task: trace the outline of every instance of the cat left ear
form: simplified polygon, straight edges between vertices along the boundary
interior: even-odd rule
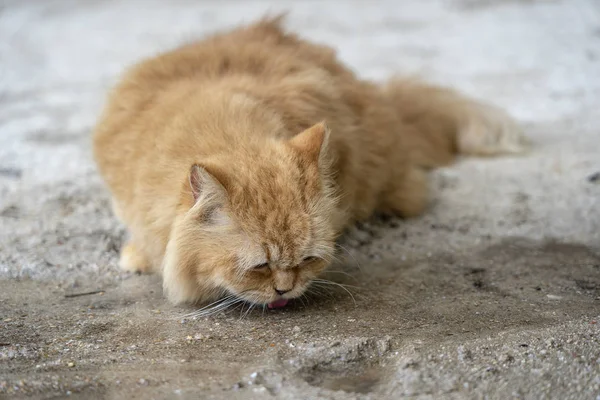
[[[301,153],[306,155],[311,159],[321,164],[321,161],[326,151],[329,139],[330,131],[325,122],[324,121],[314,125],[289,140],[289,144]]]
[[[226,192],[223,183],[216,177],[220,175],[218,173],[215,177],[215,173],[210,172],[211,169],[194,163],[190,170],[189,179],[189,183],[195,203],[201,195],[215,200],[221,198],[221,200],[226,196]]]

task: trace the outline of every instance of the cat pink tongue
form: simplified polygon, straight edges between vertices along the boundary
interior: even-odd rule
[[[288,302],[288,299],[287,299],[281,298],[283,299],[280,299],[268,304],[268,308],[271,309],[282,308],[286,306]]]

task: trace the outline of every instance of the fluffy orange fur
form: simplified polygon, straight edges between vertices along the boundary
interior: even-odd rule
[[[162,272],[165,292],[172,302],[206,302],[228,294],[259,305],[300,296],[333,258],[336,240],[346,226],[380,211],[408,217],[422,214],[428,203],[427,170],[450,163],[457,153],[489,155],[524,151],[526,141],[515,123],[502,111],[451,91],[412,80],[396,79],[383,86],[359,79],[338,61],[332,49],[305,41],[281,29],[279,19],[270,19],[196,42],[142,62],[129,70],[111,94],[94,136],[95,158],[104,179],[113,195],[115,213],[128,227],[132,237],[122,250],[120,265],[126,270]]]

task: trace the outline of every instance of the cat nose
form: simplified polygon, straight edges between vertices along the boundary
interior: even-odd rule
[[[283,295],[288,292],[292,290],[291,289],[287,289],[283,290],[275,288],[275,290],[279,295]]]

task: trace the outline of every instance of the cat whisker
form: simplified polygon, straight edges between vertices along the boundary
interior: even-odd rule
[[[332,255],[333,262],[334,261],[338,263],[343,264],[344,264],[343,260],[339,257],[334,254],[335,255]]]
[[[240,299],[239,302],[236,303],[234,307],[224,310],[223,311],[225,315],[228,315],[232,313],[236,310],[241,307],[243,310],[243,308],[246,303],[246,301],[242,299]]]
[[[323,273],[325,274],[329,273],[333,273],[342,274],[349,277],[358,282],[358,279],[350,274],[346,272],[342,271],[334,270],[327,270]]]
[[[319,279],[316,279],[312,281],[317,285],[331,285],[339,287],[346,291],[349,294],[353,301],[355,305],[357,304],[355,298],[351,292],[346,287],[357,288],[359,287],[349,285],[345,285],[341,284],[331,281]]]
[[[319,297],[325,296],[328,298],[333,298],[333,296],[331,292],[332,288],[326,287],[319,287],[315,285],[312,285],[307,291],[307,293],[313,294]]]
[[[310,303],[310,299],[309,298],[306,294],[307,293],[303,293],[300,298],[306,300],[306,304],[307,304],[305,307]],[[304,306],[304,302],[305,301],[301,300],[303,304]]]
[[[251,311],[255,308],[257,304],[255,303],[251,303],[247,311],[242,315],[240,319],[244,319],[247,315],[248,316]]]
[[[247,304],[249,309],[250,309],[250,304],[252,303],[244,302],[241,306],[239,319],[241,320],[243,318],[244,308]]]
[[[205,317],[209,317],[217,314],[222,311],[226,310],[230,307],[236,303],[231,303],[226,306],[219,308],[210,309],[196,315],[193,317],[200,318]]]
[[[210,308],[205,310],[201,310],[193,314],[194,317],[204,317],[213,315],[217,313],[228,309],[233,306],[243,302],[243,300],[235,298],[229,300],[225,302],[220,303]]]
[[[344,284],[340,283],[325,279],[320,279],[319,277],[318,279],[314,279],[313,282],[317,283],[330,284],[344,287],[348,288],[357,289],[361,289],[361,287],[347,284]]]
[[[329,288],[328,287],[318,286],[316,286],[317,283],[313,281],[311,281],[311,284],[308,288],[308,290],[315,291],[321,290],[325,290],[326,293]]]
[[[306,306],[306,305],[302,297],[301,295],[301,297],[297,297],[298,300],[302,303],[305,308]]]
[[[320,297],[324,296],[328,298],[333,298],[333,296],[330,291],[326,290],[330,288],[319,287],[311,286],[307,289],[307,293],[317,295],[315,296]]]
[[[336,242],[336,247],[337,247],[345,251],[354,261],[358,269],[362,272],[362,269],[357,259],[352,255],[350,251],[343,246],[337,243]]]
[[[253,297],[249,300],[246,300],[242,306],[240,312],[240,320],[246,317],[250,312],[256,305],[255,300],[257,296],[250,296]],[[244,311],[244,306],[248,304],[248,308],[245,313]]]
[[[183,314],[183,318],[188,318],[192,317],[197,316],[197,314],[201,313],[213,307],[216,307],[229,301],[235,298],[235,296],[231,295],[228,296],[224,298],[222,298],[199,309],[184,315]]]

